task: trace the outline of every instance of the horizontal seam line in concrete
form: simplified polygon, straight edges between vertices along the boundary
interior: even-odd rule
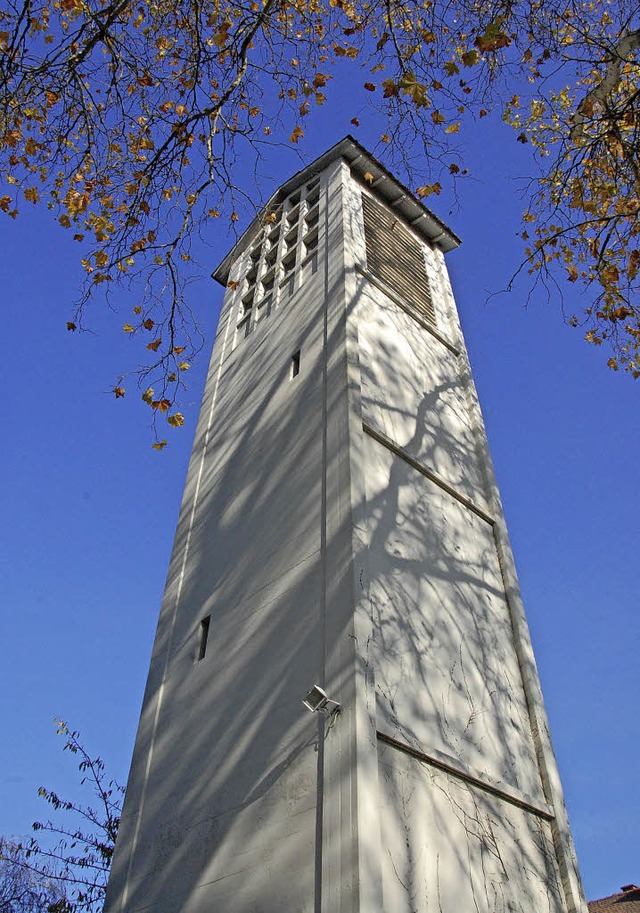
[[[439,769],[483,790],[492,794],[537,816],[550,821],[555,817],[548,807],[537,804],[519,796],[510,790],[506,790],[490,783],[445,761],[421,751],[408,744],[395,739],[380,731],[376,732],[378,740],[433,767]]]
[[[468,498],[452,486],[436,473],[408,454],[406,450],[384,434],[366,423],[363,423],[363,431],[387,449],[395,454],[439,487],[445,491],[491,526],[495,526],[495,520]]]

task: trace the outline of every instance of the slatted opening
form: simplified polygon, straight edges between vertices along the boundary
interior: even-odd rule
[[[367,195],[362,195],[366,245],[367,265],[369,272],[386,284],[404,300],[413,306],[418,313],[435,326],[436,320],[426,269],[423,249],[404,224],[384,207]]]

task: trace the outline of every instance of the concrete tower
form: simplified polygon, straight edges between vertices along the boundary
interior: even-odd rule
[[[214,274],[226,289],[170,563],[107,898],[106,913],[509,913],[586,913],[582,891],[507,534],[443,254],[459,245],[458,239],[352,138],[345,139],[281,187]],[[310,713],[301,702],[314,684],[341,708]]]

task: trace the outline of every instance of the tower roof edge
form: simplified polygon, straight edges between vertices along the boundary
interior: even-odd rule
[[[461,242],[460,238],[426,206],[361,144],[348,134],[331,148],[295,174],[278,188],[214,271],[212,277],[226,286],[231,265],[249,244],[262,217],[262,213],[273,209],[300,186],[325,169],[334,161],[340,158],[346,161],[352,172],[367,182],[377,195],[409,223],[415,232],[445,253],[458,247]]]

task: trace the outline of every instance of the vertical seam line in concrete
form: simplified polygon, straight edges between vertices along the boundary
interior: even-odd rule
[[[323,189],[324,199],[324,304],[323,308],[322,407],[322,444],[321,503],[321,584],[320,607],[321,656],[322,684],[325,684],[326,658],[326,633],[327,555],[326,551],[327,539],[326,527],[327,519],[326,495],[327,491],[327,426],[328,354],[327,350],[328,340],[329,238],[329,189],[326,181]],[[323,845],[324,833],[323,826],[324,804],[324,740],[325,734],[324,717],[320,712],[318,722],[318,751],[317,774],[315,888],[315,913],[321,913],[322,901]]]
[[[233,308],[229,306],[229,311],[211,404],[209,411],[203,446],[189,521],[183,556],[179,574],[177,592],[175,597],[165,659],[153,722],[150,743],[146,761],[140,803],[130,853],[126,879],[122,896],[121,910],[125,911],[128,898],[130,880],[146,799],[147,790],[162,705],[175,625],[184,582],[186,565],[190,548],[192,534],[210,436],[214,409],[217,401],[220,378],[226,350]]]

